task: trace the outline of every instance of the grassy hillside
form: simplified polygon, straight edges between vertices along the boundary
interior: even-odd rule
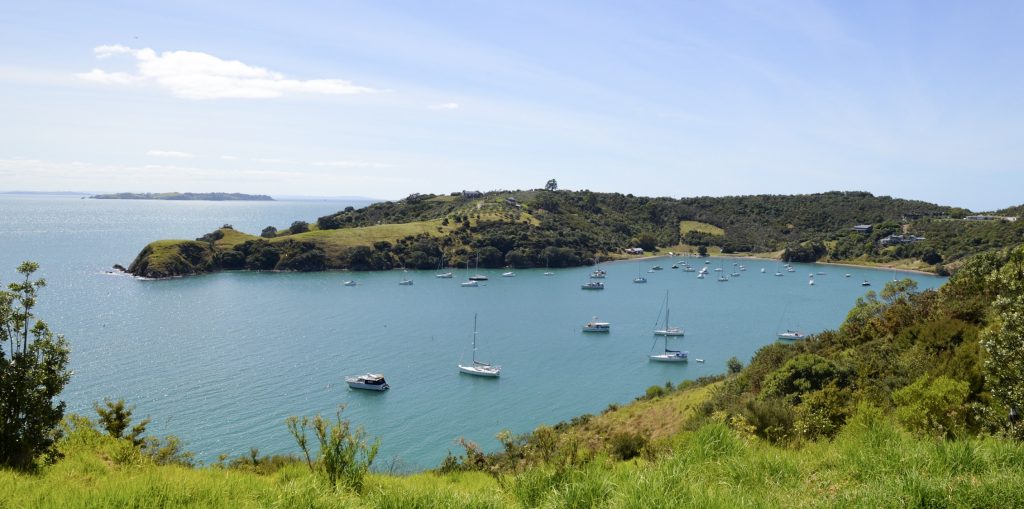
[[[1024,241],[1024,222],[962,221],[968,210],[857,192],[833,192],[809,195],[702,198],[651,198],[611,193],[530,190],[444,195],[412,195],[400,201],[379,203],[358,209],[352,207],[317,219],[315,223],[296,222],[286,229],[266,228],[259,238],[222,229],[197,239],[207,247],[162,241],[147,246],[128,269],[134,274],[153,278],[226,270],[384,270],[399,267],[429,269],[441,264],[457,267],[471,261],[483,267],[565,267],[621,256],[625,247],[642,247],[647,251],[707,248],[710,253],[780,253],[789,261],[853,261],[907,265],[940,272],[956,266],[966,256]],[[882,245],[881,240],[891,234],[912,234],[926,239],[909,244]],[[854,224],[873,224],[874,230],[868,234],[850,231]]]

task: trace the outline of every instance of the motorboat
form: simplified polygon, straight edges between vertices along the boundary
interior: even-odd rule
[[[600,269],[596,269],[591,273],[590,278],[598,279],[605,278],[607,274],[608,273],[604,270]]]
[[[778,339],[789,340],[796,340],[803,339],[807,336],[805,334],[797,331],[791,330],[786,330],[788,331],[778,333],[777,335]]]
[[[581,285],[581,289],[586,290],[604,290],[604,283],[597,281],[591,282],[585,283]]]
[[[347,280],[343,282],[343,286],[347,286],[352,287],[352,286],[356,286],[359,284],[354,280]]]
[[[598,332],[605,333],[610,332],[610,323],[606,322],[601,322],[597,321],[597,317],[594,317],[593,320],[583,325],[582,330],[584,332]]]
[[[350,388],[379,391],[383,391],[389,389],[389,386],[382,374],[371,374],[367,374],[344,377],[346,382]]]
[[[478,287],[479,285],[478,281],[474,280],[470,280],[460,283],[460,286],[465,287]]]

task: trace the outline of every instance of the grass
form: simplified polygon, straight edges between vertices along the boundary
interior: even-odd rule
[[[574,467],[542,465],[498,477],[478,472],[459,472],[443,475],[427,472],[406,476],[370,474],[362,494],[333,489],[301,463],[287,465],[270,475],[219,467],[191,468],[155,465],[123,441],[114,440],[91,430],[76,431],[60,444],[66,458],[31,475],[0,469],[0,507],[86,508],[99,507],[173,507],[450,508],[463,507],[496,508],[535,507],[567,508],[806,507],[1024,507],[1024,444],[991,436],[951,441],[914,437],[873,408],[861,408],[835,440],[814,442],[781,449],[715,421],[692,431],[683,431],[681,425],[715,386],[709,385],[634,403],[591,419],[586,432],[598,434],[643,429],[661,438],[658,455],[617,462],[600,453],[589,463]]]
[[[679,231],[681,236],[691,231],[700,233],[704,233],[715,236],[721,236],[725,234],[725,231],[721,228],[707,223],[685,220],[680,222]]]
[[[329,258],[337,256],[343,249],[355,246],[370,246],[375,242],[381,241],[394,242],[407,236],[415,236],[423,233],[434,236],[440,236],[443,232],[450,231],[450,227],[441,225],[442,220],[432,220],[397,224],[386,224],[354,228],[347,228],[332,230],[313,230],[305,233],[274,238],[271,242],[283,242],[288,240],[309,241],[319,246]]]

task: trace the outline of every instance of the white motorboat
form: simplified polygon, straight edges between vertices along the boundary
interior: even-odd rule
[[[865,286],[871,286],[871,284],[869,281],[865,280],[861,283],[861,286],[867,287]]]
[[[494,365],[480,361],[477,361],[475,356],[477,349],[477,315],[474,313],[473,348],[473,360],[471,364],[459,364],[458,367],[461,373],[484,377],[499,377],[501,372],[501,366]]]
[[[585,283],[581,285],[581,289],[586,290],[604,290],[604,283],[597,281],[591,282]]]
[[[778,333],[777,335],[778,339],[789,340],[797,340],[805,338],[807,336],[803,333],[798,331],[790,330],[786,330],[788,331]]]
[[[606,278],[607,272],[604,270],[600,269],[596,269],[591,273],[590,277],[596,279]]]
[[[665,320],[662,328],[653,330],[654,335],[659,336],[683,336],[684,332],[681,327],[671,326],[670,327],[669,322],[668,291],[666,291],[666,295],[664,303],[664,312]]]
[[[361,389],[379,391],[383,391],[389,389],[389,386],[382,374],[367,374],[344,377],[349,387],[355,389]]]
[[[444,273],[440,273],[435,275],[436,278],[445,278],[449,279],[453,277],[453,273],[451,272],[446,272]]]
[[[474,280],[470,280],[460,283],[460,286],[465,287],[478,287],[479,285],[478,281]]]
[[[597,321],[597,317],[594,317],[591,321],[582,326],[582,332],[601,332],[605,333],[610,332],[610,323],[606,322],[601,322]]]
[[[354,280],[346,280],[343,284],[343,286],[349,286],[349,287],[353,286],[357,286],[359,284]]]

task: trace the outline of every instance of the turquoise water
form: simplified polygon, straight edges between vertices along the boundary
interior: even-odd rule
[[[545,277],[542,270],[518,270],[515,278],[503,278],[500,271],[481,271],[492,278],[477,288],[459,287],[466,271],[456,268],[454,279],[438,279],[427,271],[409,271],[414,286],[398,286],[402,273],[225,273],[165,281],[141,281],[105,273],[114,262],[126,265],[147,242],[161,238],[195,238],[227,222],[244,231],[257,232],[269,224],[284,228],[296,219],[313,220],[353,202],[173,202],[80,200],[76,198],[0,196],[0,277],[9,283],[18,261],[38,260],[47,283],[37,313],[71,341],[74,377],[63,395],[71,411],[90,412],[92,401],[122,397],[152,419],[151,432],[177,434],[203,460],[212,461],[221,453],[236,455],[258,446],[262,453],[297,452],[283,423],[286,416],[333,412],[340,403],[348,406],[344,414],[382,438],[381,458],[411,469],[435,467],[461,435],[492,449],[498,445],[493,435],[506,428],[518,433],[630,400],[649,386],[720,373],[732,355],[744,361],[786,327],[811,332],[838,327],[869,279],[876,291],[893,278],[893,272],[795,263],[796,272],[774,278],[778,263],[759,260],[714,259],[710,265],[731,272],[735,261],[748,269],[728,284],[670,268],[672,259],[603,263],[608,275],[604,291],[582,291],[591,268],[563,269]],[[650,363],[646,355],[663,345],[651,333],[668,290],[673,324],[685,328],[686,336],[669,344],[690,351],[690,364]],[[457,373],[457,364],[470,358],[474,312],[479,316],[479,358],[504,366],[501,379],[481,379]],[[384,394],[348,390],[342,377],[369,371],[384,373],[393,388]],[[594,316],[613,324],[610,335],[582,334],[579,327]],[[922,288],[937,287],[945,279],[911,274]],[[640,268],[649,283],[631,283]],[[812,287],[806,284],[811,273],[823,272]],[[341,282],[354,277],[361,285],[347,288]],[[655,263],[665,270],[645,273]]]

